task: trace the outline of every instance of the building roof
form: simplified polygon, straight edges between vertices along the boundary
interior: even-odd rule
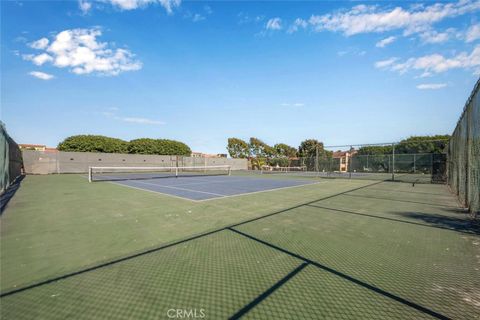
[[[350,149],[352,150],[345,151],[337,150],[339,151],[334,151],[332,156],[334,157],[332,158],[338,158],[348,156],[346,155],[351,156],[357,153],[358,151],[354,149]]]
[[[334,152],[333,153],[333,158],[337,158],[341,157],[346,156],[346,154],[349,152],[345,151],[336,151]]]
[[[36,144],[17,144],[21,147],[27,148],[30,147],[41,147],[46,148],[46,145]]]
[[[227,155],[225,154],[208,154],[200,152],[194,152],[190,153],[193,155],[197,155],[206,158],[220,158],[227,157]]]

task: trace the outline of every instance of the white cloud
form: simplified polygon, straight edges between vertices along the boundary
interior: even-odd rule
[[[302,107],[306,105],[303,103],[297,102],[295,103],[282,103],[281,106],[286,107]]]
[[[434,75],[430,72],[426,71],[424,72],[420,75],[415,78],[427,78],[432,76]]]
[[[455,30],[454,28],[450,28],[443,32],[438,32],[434,30],[429,30],[424,32],[420,34],[420,37],[424,43],[431,43],[429,44],[442,43],[448,41],[451,37],[455,36]]]
[[[395,36],[391,36],[384,39],[383,39],[376,43],[376,47],[383,48],[388,45],[392,43],[396,40],[396,38]]]
[[[448,85],[444,83],[439,83],[435,84],[431,83],[433,84],[420,84],[416,86],[418,88],[416,89],[425,90],[436,90],[444,88]]]
[[[348,55],[355,56],[362,56],[366,55],[367,52],[358,48],[354,47],[349,47],[344,50],[339,51],[338,50],[337,55],[341,57]]]
[[[163,125],[166,123],[165,122],[147,118],[139,117],[128,117],[118,116],[117,113],[120,109],[116,107],[111,107],[107,109],[108,110],[100,113],[107,118],[108,118],[123,122],[139,124],[156,125]]]
[[[19,36],[15,38],[14,41],[17,42],[22,42],[24,43],[28,41],[29,40],[25,37],[23,36]]]
[[[90,11],[92,7],[92,3],[88,1],[84,0],[78,0],[78,3],[79,7],[83,14],[86,14]]]
[[[199,22],[207,19],[207,16],[212,14],[214,12],[213,11],[210,6],[206,5],[203,8],[203,14],[199,13],[193,13],[189,11],[188,11],[184,14],[184,18],[189,19],[193,22]]]
[[[348,11],[340,11],[323,15],[312,15],[309,20],[309,24],[317,31],[321,31],[326,30],[336,32],[341,32],[348,36],[361,33],[380,32],[384,32],[397,29],[403,29],[405,35],[429,30],[432,25],[444,19],[459,16],[468,13],[480,10],[480,1],[474,0],[461,0],[456,3],[437,3],[427,6],[412,6],[408,9],[397,7],[390,9],[381,9],[377,6],[369,5],[359,5],[354,7]]]
[[[473,25],[467,30],[465,39],[467,43],[468,42],[472,42],[478,39],[480,39],[480,24],[475,24],[477,25]]]
[[[46,38],[42,38],[40,39],[29,44],[29,45],[31,48],[40,50],[44,49],[48,46],[49,42],[50,41]]]
[[[122,10],[132,10],[144,7],[151,4],[160,4],[169,14],[173,13],[173,9],[179,7],[181,3],[181,0],[100,0],[101,2],[105,2],[109,3],[118,8]]]
[[[299,18],[297,18],[287,31],[287,33],[292,33],[296,32],[300,29],[304,29],[308,27],[308,23],[306,20]]]
[[[267,30],[281,30],[282,28],[282,22],[280,18],[276,17],[276,18],[269,19],[267,22],[266,27]]]
[[[43,53],[36,56],[35,56],[31,59],[33,63],[39,66],[44,64],[45,63],[53,60],[53,58],[49,55],[45,53]]]
[[[193,15],[192,21],[194,22],[198,22],[206,19],[205,17],[200,14],[197,13]]]
[[[146,118],[130,117],[123,117],[118,119],[125,122],[141,124],[157,125],[161,125],[165,124],[164,122],[150,119]]]
[[[398,59],[399,58],[394,57],[392,58],[376,62],[375,65],[375,67],[380,69],[389,67],[390,66],[395,63]]]
[[[117,75],[122,72],[142,69],[142,63],[134,59],[134,55],[129,50],[109,48],[107,43],[98,42],[96,38],[102,35],[101,29],[95,28],[93,29],[74,29],[62,31],[55,36],[48,47],[44,48],[45,52],[38,55],[24,55],[24,59],[30,60],[37,65],[41,65],[47,62],[52,62],[54,66],[61,68],[69,68],[73,73],[80,74],[86,74]]]
[[[238,19],[238,24],[240,25],[253,23],[257,23],[261,22],[265,19],[265,15],[251,16],[243,12],[239,12],[237,15]]]
[[[422,76],[429,76],[435,73],[442,73],[452,69],[478,69],[480,66],[480,45],[477,45],[470,54],[462,52],[452,57],[447,58],[442,55],[438,54],[427,55],[419,58],[412,58],[400,63],[396,63],[397,60],[393,60],[391,59],[378,62],[374,65],[378,68],[384,68],[401,73],[402,74],[411,70],[423,71]]]
[[[29,74],[39,79],[44,80],[49,80],[54,78],[54,76],[53,75],[42,72],[37,71],[33,71],[29,73]]]

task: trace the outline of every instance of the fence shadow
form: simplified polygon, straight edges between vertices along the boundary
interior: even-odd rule
[[[405,218],[412,219],[423,222],[430,225],[436,226],[441,228],[453,230],[461,232],[475,234],[480,236],[480,222],[476,220],[469,219],[467,213],[463,213],[466,215],[461,218],[457,217],[453,217],[435,214],[418,212],[391,212],[392,214],[399,215]]]
[[[13,197],[18,189],[20,188],[21,182],[24,178],[25,176],[23,175],[18,177],[16,181],[11,185],[9,187],[5,192],[5,193],[1,195],[0,200],[0,216],[2,215],[9,202]]]

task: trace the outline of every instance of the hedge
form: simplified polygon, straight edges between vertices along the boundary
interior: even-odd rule
[[[181,142],[173,140],[161,139],[156,139],[142,138],[130,141],[128,145],[128,152],[135,154],[146,154],[169,155],[176,155],[191,156],[191,149],[185,144]]]
[[[191,156],[191,149],[185,144],[178,141],[163,139],[152,139],[146,138],[136,139],[129,142],[119,139],[97,135],[75,135],[67,138],[58,145],[58,150],[62,151],[85,152],[119,153],[167,155],[174,155]]]
[[[96,135],[75,135],[67,138],[62,142],[58,145],[57,149],[61,151],[86,152],[92,152],[115,153],[128,153],[128,142],[123,140],[104,136]]]

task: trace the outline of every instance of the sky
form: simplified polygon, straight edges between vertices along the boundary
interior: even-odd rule
[[[480,1],[467,0],[447,2],[326,1],[211,1],[149,0],[9,1],[1,0],[1,119],[10,135],[19,143],[33,143],[55,146],[66,137],[78,134],[98,134],[129,140],[143,137],[173,139],[187,143],[195,151],[225,154],[228,137],[246,139],[256,137],[270,144],[285,143],[297,147],[303,139],[314,138],[328,145],[392,142],[414,135],[448,134],[453,131],[467,99],[480,75]]]

